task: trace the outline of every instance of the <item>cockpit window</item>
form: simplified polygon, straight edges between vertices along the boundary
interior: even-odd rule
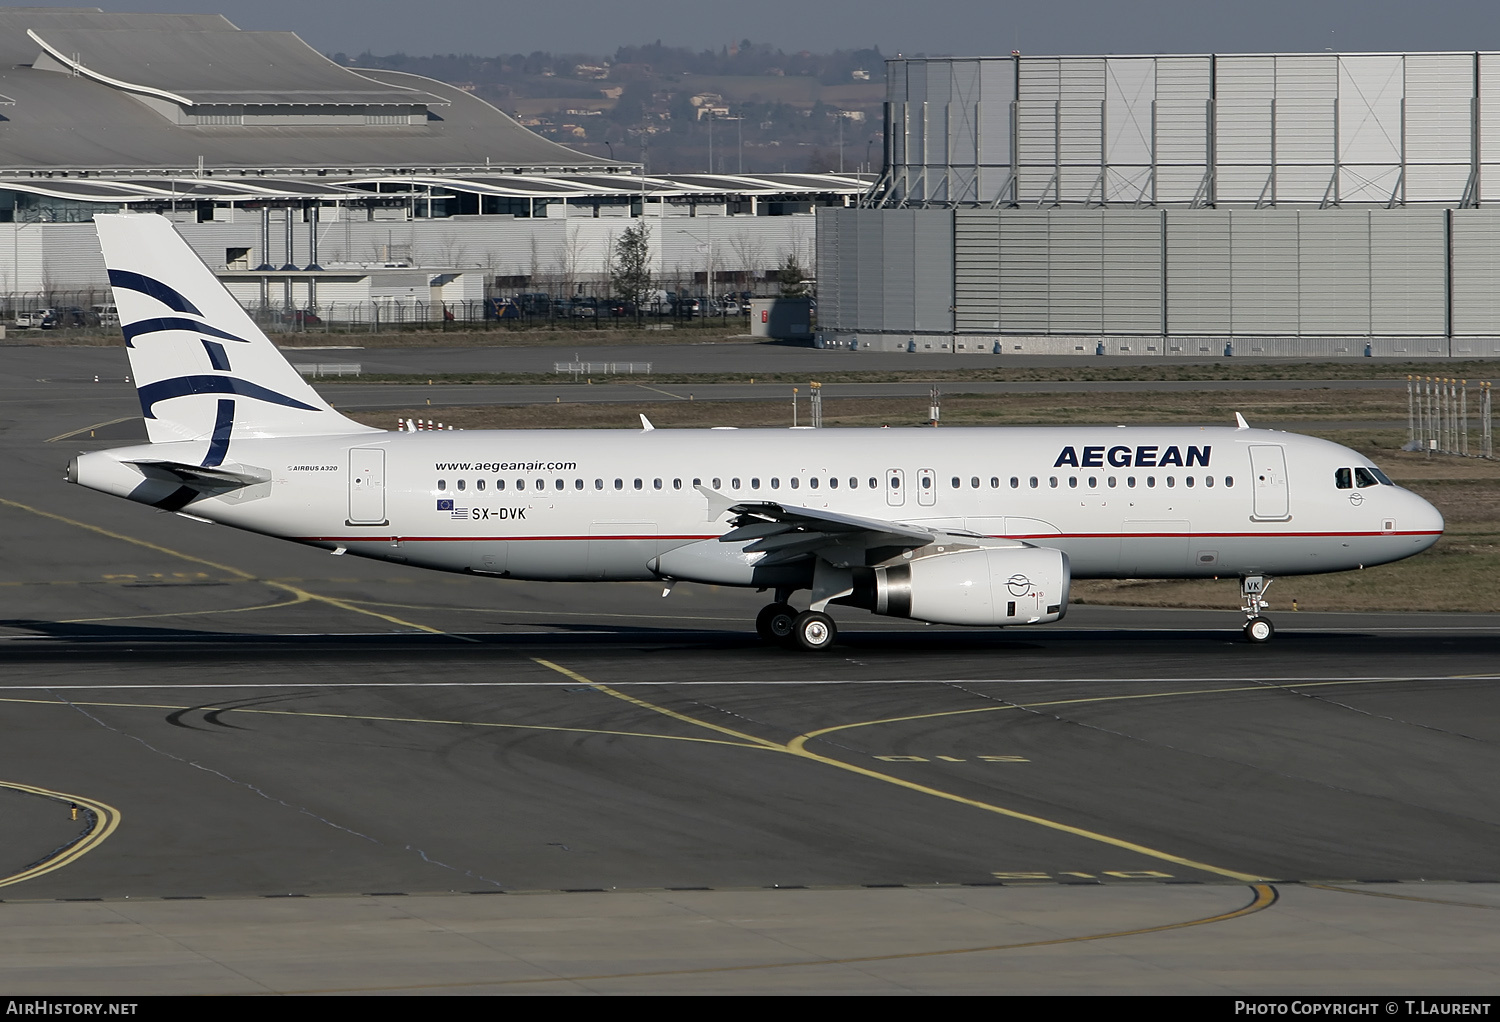
[[[1383,485],[1395,485],[1392,481],[1383,471],[1376,467],[1371,466],[1369,470],[1374,477]]]
[[[1341,489],[1351,489],[1353,485],[1351,478],[1351,470],[1348,468],[1338,468],[1335,473],[1335,478],[1336,488]]]
[[[1370,471],[1363,467],[1356,467],[1354,471],[1355,477],[1355,482],[1357,487],[1371,487],[1379,484],[1376,478]]]

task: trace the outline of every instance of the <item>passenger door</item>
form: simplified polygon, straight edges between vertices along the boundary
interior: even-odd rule
[[[381,448],[353,448],[349,452],[348,498],[349,514],[347,525],[386,525],[384,478],[385,472],[385,451]]]
[[[1279,445],[1251,445],[1249,449],[1251,461],[1254,505],[1253,518],[1260,520],[1284,521],[1289,519],[1289,497],[1284,448]]]

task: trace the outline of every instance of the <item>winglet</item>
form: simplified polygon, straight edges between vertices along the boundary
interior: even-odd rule
[[[1235,416],[1238,430],[1247,430],[1251,428],[1241,413],[1235,411]]]
[[[642,413],[639,415],[642,425],[642,431],[653,431],[655,428],[648,418]]]

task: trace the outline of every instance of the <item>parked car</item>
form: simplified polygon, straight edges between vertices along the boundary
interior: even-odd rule
[[[570,312],[571,319],[593,319],[598,317],[598,307],[595,299],[580,299],[573,302]]]
[[[74,328],[88,325],[89,315],[80,307],[72,306],[70,307],[59,307],[53,310],[52,322],[43,324],[43,329],[62,328]]]
[[[94,319],[100,327],[113,327],[121,325],[117,306],[112,304],[94,304],[91,310]]]
[[[17,312],[14,326],[21,329],[33,328],[50,329],[55,321],[55,309],[49,308]]]

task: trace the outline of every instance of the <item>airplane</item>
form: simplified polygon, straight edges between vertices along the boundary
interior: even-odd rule
[[[1356,451],[1322,439],[1250,427],[1238,413],[1236,427],[1093,426],[914,429],[654,429],[644,415],[639,430],[384,431],[345,418],[307,384],[164,218],[150,213],[95,217],[150,443],[80,454],[67,466],[67,481],[167,511],[344,554],[480,576],[549,581],[649,581],[747,587],[775,593],[755,621],[761,638],[796,650],[827,650],[837,639],[830,604],[926,622],[987,627],[1044,624],[1064,617],[1072,579],[1239,578],[1247,641],[1263,644],[1273,636],[1264,592],[1274,577],[1346,571],[1398,560],[1431,548],[1445,527],[1439,512]],[[805,610],[789,602],[798,591],[810,592]]]

